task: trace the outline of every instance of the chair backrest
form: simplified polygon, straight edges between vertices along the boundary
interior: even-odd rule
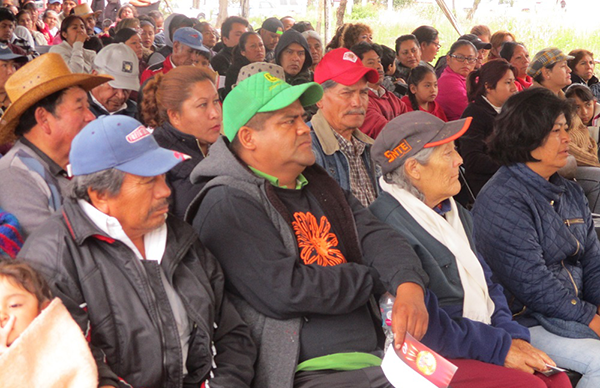
[[[453,197],[454,199],[467,209],[471,210],[475,201],[475,196],[466,179],[465,174],[465,170],[463,166],[459,166],[459,178],[461,185],[461,189],[459,193]]]
[[[39,45],[35,47],[36,51],[41,55],[49,52],[49,49],[53,46],[47,45]]]

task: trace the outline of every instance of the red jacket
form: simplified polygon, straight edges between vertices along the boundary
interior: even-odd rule
[[[418,110],[424,111],[433,115],[439,118],[445,122],[449,121],[448,120],[443,110],[439,104],[435,101],[428,103],[428,110],[424,110],[421,108]],[[401,100],[406,106],[408,112],[414,111],[412,105],[408,96],[404,96]]]
[[[169,55],[162,63],[158,63],[151,66],[146,69],[141,75],[140,79],[140,83],[143,84],[144,82],[158,73],[167,74],[171,69],[175,68],[171,60],[171,55]]]
[[[369,97],[368,106],[364,122],[360,129],[364,133],[374,139],[376,138],[383,128],[389,121],[403,113],[407,113],[407,107],[399,98],[392,93],[386,90],[382,98],[377,95],[369,88],[368,95]]]

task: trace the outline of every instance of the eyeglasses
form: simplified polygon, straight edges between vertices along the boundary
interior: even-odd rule
[[[436,42],[431,42],[429,43],[435,45],[437,49],[440,49],[441,48],[441,44],[440,44]]]
[[[458,55],[452,54],[449,56],[451,57],[462,63],[466,61],[465,60],[469,63],[474,63],[477,61],[477,57],[466,57],[462,55]]]

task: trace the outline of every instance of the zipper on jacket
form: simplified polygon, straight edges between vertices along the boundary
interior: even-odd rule
[[[569,231],[571,235],[574,239],[576,242],[576,251],[569,256],[574,256],[578,254],[581,247],[581,244],[575,235],[569,230]],[[566,223],[568,220],[565,220],[565,224]]]
[[[204,158],[206,158],[206,156],[203,151],[200,144],[199,140],[196,137],[196,142],[199,149]]]
[[[146,272],[146,267],[140,262],[139,266],[135,266],[138,270],[146,292],[150,299],[151,304],[149,306],[156,315],[157,321],[156,323],[160,338],[161,343],[162,363],[161,367],[163,375],[163,382],[168,381],[168,371],[166,363],[166,351],[167,347],[161,315],[157,305],[158,305],[156,295],[152,289],[148,275]],[[133,260],[140,261],[135,254],[134,255]],[[130,249],[121,242],[121,244],[125,246],[129,252],[133,253]]]
[[[185,308],[188,315],[188,318],[193,324],[192,330],[190,336],[190,340],[196,340],[198,336],[192,337],[192,335],[197,334],[196,330],[206,329],[206,333],[208,337],[208,348],[211,353],[211,363],[206,365],[205,370],[201,371],[202,378],[207,379],[217,367],[215,360],[217,353],[216,348],[214,345],[214,337],[215,333],[218,328],[218,324],[215,322],[213,322],[213,331],[211,332],[209,327],[203,327],[203,325],[199,325],[197,321],[190,315],[196,315],[195,310],[192,309],[191,306],[183,295],[184,294],[179,294],[182,302]],[[187,360],[182,360],[184,365]],[[215,309],[218,308],[215,304]],[[188,351],[188,358],[189,356],[189,349]],[[188,369],[188,376],[190,372]],[[216,314],[214,318],[217,318]],[[177,292],[180,291],[176,289]],[[175,288],[175,285],[172,286]],[[183,370],[182,375],[183,377]]]
[[[156,315],[157,319],[157,327],[161,342],[162,363],[161,368],[163,372],[163,381],[168,381],[168,370],[166,364],[166,343],[163,326],[160,313],[157,307],[157,302],[155,294],[149,282],[148,273],[147,275],[145,266],[139,262],[139,266],[135,266],[139,273],[142,286],[149,297],[150,307]],[[130,248],[120,241],[114,242],[124,248],[128,255],[133,255],[132,260],[140,261]]]
[[[573,285],[575,290],[576,296],[578,296],[578,287],[577,287],[575,282],[570,271],[568,270],[564,264],[564,260],[561,260],[561,264],[564,269],[566,270]],[[578,244],[578,249],[579,247],[579,242]]]
[[[583,224],[584,222],[583,218],[575,218],[573,219],[568,219],[564,220],[564,224],[565,224],[570,227],[572,225],[579,224]]]
[[[584,224],[584,219],[582,218],[573,218],[569,219],[566,219],[563,221],[566,226],[567,224],[567,227],[578,224]],[[569,256],[574,256],[578,254],[580,247],[581,246],[579,241],[575,235],[569,230],[570,234],[572,235],[575,240],[577,244],[577,248],[575,252]]]
[[[170,376],[167,365],[167,345],[165,335],[165,327],[162,320],[163,318],[160,310],[158,307],[158,302],[156,294],[152,288],[153,287],[148,283],[148,287],[152,293],[153,300],[155,305],[156,312],[158,316],[158,322],[160,329],[161,341],[163,346],[162,359],[163,357],[162,367],[164,375],[164,382],[166,383],[170,380]],[[161,276],[160,271],[162,271],[159,263],[155,263],[159,265],[154,266],[155,271],[155,275],[158,277],[158,281],[161,281]],[[185,361],[182,361],[180,368],[179,384],[183,382],[183,366],[182,366]],[[166,291],[161,282],[156,286],[161,287],[169,304],[168,299],[166,295]],[[184,354],[182,352],[181,346],[179,341],[176,341],[179,346],[180,354]],[[144,271],[146,268],[144,265]],[[153,269],[152,267],[149,269]],[[172,318],[174,319],[174,315]]]

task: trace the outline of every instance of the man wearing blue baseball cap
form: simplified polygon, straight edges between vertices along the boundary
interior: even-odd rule
[[[323,95],[322,87],[314,82],[293,86],[267,72],[261,72],[242,81],[230,92],[223,103],[224,136],[211,146],[209,157],[196,166],[191,175],[192,182],[206,184],[188,209],[185,217],[199,234],[201,241],[219,261],[228,279],[226,286],[243,318],[250,325],[259,350],[254,387],[391,387],[380,368],[382,351],[377,338],[381,331],[374,323],[369,306],[372,293],[384,293],[383,285],[397,297],[393,321],[399,347],[407,331],[419,338],[425,333],[427,322],[423,288],[427,278],[416,256],[406,241],[389,227],[377,220],[348,192],[343,190],[327,172],[315,163],[309,128],[304,121],[304,108],[319,101]]]
[[[210,67],[210,51],[202,44],[203,40],[202,34],[193,28],[189,27],[184,27],[176,30],[173,36],[173,52],[163,62],[150,66],[142,73],[141,80],[142,85],[148,79],[158,73],[165,74],[173,68],[178,66],[191,65],[205,67]]]
[[[148,129],[134,119],[123,115],[103,116],[87,125],[74,139],[70,154],[70,169],[73,176],[70,194],[61,211],[51,218],[30,236],[22,250],[22,257],[34,264],[48,279],[54,294],[61,299],[88,338],[98,366],[99,386],[168,387],[204,387],[204,382],[209,381],[211,387],[248,387],[252,379],[256,350],[247,327],[223,293],[223,275],[216,261],[205,250],[191,227],[178,219],[167,215],[170,190],[165,181],[165,173],[184,159],[186,155],[159,147]]]
[[[49,0],[47,3],[47,9],[54,11],[58,14],[61,10],[62,6],[62,0]]]

